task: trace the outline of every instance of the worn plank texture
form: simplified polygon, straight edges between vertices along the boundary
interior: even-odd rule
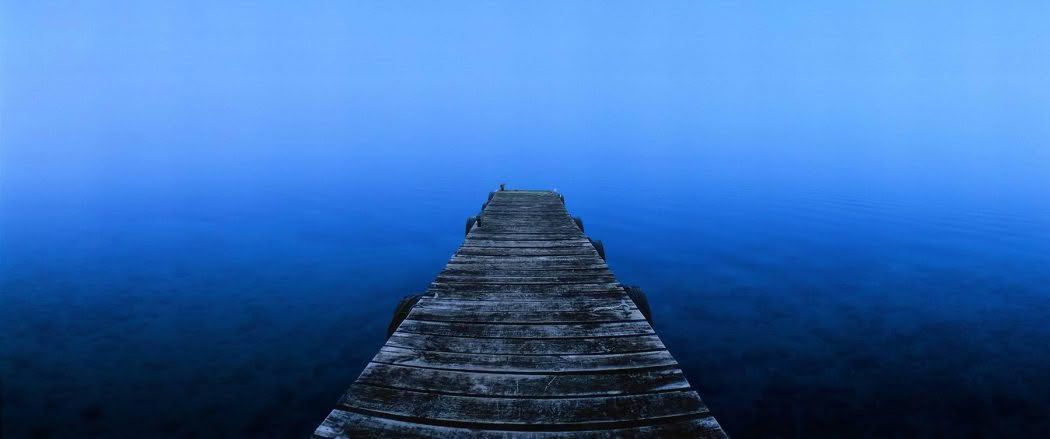
[[[501,191],[493,193],[461,246],[400,325],[314,433],[313,438],[390,437],[516,438],[521,437],[557,438],[680,437],[723,438],[727,436],[705,406],[651,326],[565,208],[562,196],[552,191]]]

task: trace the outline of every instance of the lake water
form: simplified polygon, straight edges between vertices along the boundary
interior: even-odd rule
[[[841,6],[762,13],[761,9],[714,4],[650,10],[585,6],[554,11],[472,8],[440,13],[436,22],[406,6],[286,9],[275,4],[248,11],[222,6],[51,9],[10,4],[3,16],[4,62],[0,172],[0,437],[303,437],[313,430],[381,345],[394,307],[401,297],[424,290],[463,239],[463,223],[501,182],[512,188],[558,189],[571,213],[583,217],[588,235],[604,242],[609,264],[622,283],[641,285],[648,294],[657,330],[719,421],[733,437],[1050,437],[1050,168],[1050,68],[1044,4],[942,9],[935,7],[858,11]]]
[[[931,436],[947,431],[979,436],[1047,433],[1050,297],[1045,288],[1050,280],[1050,226],[1042,200],[1029,205],[966,198],[970,191],[890,190],[845,179],[801,185],[794,179],[755,175],[754,169],[714,170],[704,159],[678,169],[630,160],[556,159],[550,150],[532,180],[509,179],[511,187],[559,188],[571,212],[584,218],[588,234],[605,242],[609,263],[622,282],[643,285],[651,300],[657,329],[725,428],[737,437],[864,436]],[[114,438],[142,430],[181,438],[256,433],[302,437],[321,419],[383,341],[385,327],[400,296],[423,290],[461,241],[464,217],[473,214],[500,177],[477,158],[434,163],[397,161],[386,176],[366,172],[370,165],[316,162],[312,172],[287,170],[291,178],[259,176],[236,182],[223,175],[201,176],[192,186],[143,180],[86,184],[62,199],[6,197],[4,225],[3,320],[5,431],[13,437],[59,437],[68,432]]]

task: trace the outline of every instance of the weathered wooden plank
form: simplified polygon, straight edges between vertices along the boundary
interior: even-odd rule
[[[570,216],[565,212],[558,213],[554,212],[530,212],[532,213],[504,211],[499,210],[491,211],[486,210],[482,212],[483,224],[490,223],[495,224],[500,223],[508,225],[541,225],[555,227],[560,227],[570,225],[576,227]]]
[[[575,311],[579,312],[609,309],[637,309],[636,305],[626,296],[618,300],[609,300],[593,299],[588,297],[555,301],[538,302],[532,301],[505,301],[501,303],[494,303],[473,301],[455,300],[425,296],[418,301],[414,308],[436,311],[485,312],[562,311]]]
[[[489,222],[493,224],[497,224],[511,226],[521,225],[530,226],[549,226],[558,227],[571,225],[576,226],[569,215],[565,215],[552,218],[529,217],[521,215],[504,214],[503,215],[484,213],[483,218],[484,222]]]
[[[500,239],[527,240],[549,240],[556,236],[566,238],[580,238],[585,236],[579,229],[571,230],[571,229],[554,232],[530,231],[516,230],[518,231],[506,230],[487,231],[475,226],[467,236],[471,238],[496,240]]]
[[[530,222],[509,222],[493,220],[484,218],[479,230],[483,232],[491,232],[497,230],[513,230],[516,232],[541,232],[552,229],[564,233],[570,232],[572,228],[576,227],[573,222],[566,223],[562,222],[556,223]]]
[[[472,283],[495,284],[565,284],[588,283],[600,283],[615,282],[616,280],[614,276],[610,274],[594,274],[574,275],[552,276],[495,276],[473,275],[458,276],[439,274],[436,279],[437,282],[448,283]]]
[[[623,293],[619,283],[610,282],[606,283],[562,284],[555,285],[545,284],[511,284],[499,285],[432,282],[427,292],[439,293],[446,292],[482,292],[492,294],[502,293],[533,294],[583,293],[616,291]]]
[[[489,202],[510,202],[521,201],[544,202],[555,202],[561,205],[561,199],[560,197],[549,192],[545,193],[539,192],[532,194],[513,193],[506,191],[498,192]]]
[[[483,224],[485,219],[493,221],[514,221],[523,222],[536,221],[553,222],[551,223],[563,222],[574,225],[569,214],[563,211],[537,210],[527,210],[521,209],[517,210],[503,209],[497,209],[491,210],[488,208],[480,213],[483,218]]]
[[[508,233],[486,233],[476,229],[467,236],[468,239],[499,240],[524,241],[529,240],[550,240],[579,239],[584,238],[584,234],[579,231],[567,233],[532,233],[528,234]]]
[[[528,202],[548,204],[552,203],[559,205],[563,205],[560,197],[548,195],[544,195],[536,197],[520,196],[499,196],[491,198],[486,202],[491,203],[524,203]]]
[[[609,290],[587,291],[571,291],[537,292],[517,290],[510,291],[506,290],[495,292],[482,290],[466,291],[449,290],[443,291],[431,290],[427,292],[440,299],[451,299],[467,301],[496,301],[500,302],[509,301],[539,301],[543,302],[569,300],[577,299],[583,297],[595,299],[603,299],[618,300],[626,296],[625,291],[611,289]],[[529,285],[509,285],[510,286],[531,286]],[[500,284],[501,288],[508,286]]]
[[[485,256],[462,254],[449,259],[446,267],[450,270],[470,270],[470,268],[457,268],[461,267],[489,267],[500,270],[518,270],[522,271],[537,270],[609,270],[609,266],[600,258],[592,256],[578,256],[568,255],[566,259],[557,260],[545,259],[534,259],[530,256]]]
[[[559,197],[553,196],[528,197],[524,196],[501,196],[499,197],[494,197],[487,202],[490,204],[514,204],[537,205],[553,205],[562,206],[564,205]]]
[[[437,309],[413,307],[407,319],[449,322],[497,323],[506,324],[534,324],[538,323],[561,324],[567,323],[636,321],[645,320],[645,316],[637,309],[614,307],[589,311],[551,311],[547,310],[531,311],[470,311],[447,309]]]
[[[564,207],[564,204],[559,199],[554,197],[530,198],[524,198],[516,199],[506,197],[502,198],[494,198],[488,201],[488,205],[510,205],[533,206],[541,206]]]
[[[509,201],[505,200],[491,200],[485,204],[486,209],[490,207],[497,208],[532,208],[567,211],[566,210],[565,206],[558,201],[553,203],[549,202]]]
[[[544,276],[572,276],[595,275],[607,276],[611,274],[607,266],[565,266],[565,268],[535,267],[523,269],[516,265],[473,264],[465,266],[461,264],[449,264],[439,274],[446,276]]]
[[[561,203],[561,197],[558,196],[550,192],[537,192],[533,194],[528,194],[519,192],[515,193],[508,191],[502,191],[495,194],[495,196],[489,201],[494,202],[514,201],[523,200],[534,200],[540,202],[556,202]]]
[[[674,391],[646,394],[603,397],[539,399],[495,398],[456,396],[372,386],[355,383],[339,402],[341,406],[404,417],[482,424],[489,424],[498,419],[500,424],[551,424],[555,425],[596,424],[625,421],[652,420],[657,421],[662,418],[686,415],[699,415],[710,413],[693,391]]]
[[[580,231],[575,226],[553,227],[512,226],[505,226],[485,223],[483,226],[477,226],[472,230],[484,233],[494,234],[501,233],[528,234],[547,234],[551,233],[566,234],[570,234],[574,231]],[[581,231],[581,237],[583,236]]]
[[[447,271],[458,270],[476,272],[491,272],[504,274],[513,273],[517,273],[524,274],[535,271],[546,272],[569,273],[591,272],[600,270],[609,271],[608,265],[603,263],[579,264],[552,263],[540,264],[533,264],[521,263],[513,264],[501,263],[467,263],[449,262],[443,272]]]
[[[486,218],[497,219],[533,220],[566,220],[571,221],[571,217],[568,212],[563,210],[559,211],[536,212],[534,211],[512,212],[495,209],[491,210],[487,209],[482,213]]]
[[[475,283],[518,284],[586,284],[597,283],[602,284],[615,282],[615,277],[606,269],[598,269],[576,270],[569,269],[561,270],[499,270],[473,271],[453,269],[446,269],[439,273],[434,281],[446,284]]]
[[[473,338],[469,337],[394,333],[388,341],[387,346],[421,350],[470,354],[513,354],[528,355],[597,354],[624,353],[661,350],[665,349],[661,340],[655,335],[591,338],[535,339]]]
[[[571,255],[588,256],[592,256],[596,254],[594,249],[590,245],[571,248],[494,248],[472,247],[461,247],[455,254],[460,255],[497,256],[567,256]]]
[[[461,247],[477,247],[500,248],[553,248],[560,247],[571,248],[584,246],[590,243],[584,239],[558,240],[532,240],[526,241],[490,240],[468,239],[464,241]]]
[[[494,213],[498,213],[509,214],[518,213],[536,215],[568,215],[568,211],[561,205],[544,204],[514,203],[490,203],[483,210],[483,214]]]
[[[545,203],[555,203],[562,206],[561,198],[550,193],[545,193],[536,194],[539,196],[530,196],[531,194],[522,195],[520,194],[510,194],[507,192],[500,192],[489,201],[490,203],[507,202],[522,202]]]
[[[478,227],[479,231],[489,233],[541,233],[545,234],[560,233],[572,233],[573,230],[579,231],[575,224],[570,222],[562,224],[538,224],[532,223],[510,224],[501,224],[495,221],[485,221],[483,217],[482,224]]]
[[[532,191],[527,193],[519,191],[502,191],[495,193],[495,195],[490,201],[494,202],[520,200],[552,201],[561,202],[561,197],[560,197],[554,193],[545,191]]]
[[[501,196],[499,197],[494,197],[490,200],[486,201],[490,204],[514,204],[537,205],[553,205],[562,206],[564,205],[559,197],[553,196],[541,196],[537,197],[517,196]]]
[[[407,333],[454,336],[496,338],[525,338],[530,339],[581,338],[656,334],[651,326],[645,321],[639,321],[612,323],[590,323],[535,325],[458,323],[436,322],[407,319],[403,322],[397,330]]]
[[[565,276],[575,278],[595,277],[594,281],[585,283],[615,284],[615,278],[608,278],[614,274],[605,267],[595,268],[585,268],[596,264],[584,265],[539,265],[529,266],[522,269],[509,269],[498,266],[486,265],[488,269],[483,271],[468,269],[462,269],[454,267],[442,270],[434,281],[439,284],[454,283],[462,282],[462,280],[445,280],[440,277],[447,277],[451,278],[460,277],[487,278],[512,277],[532,278]]]
[[[543,211],[567,213],[567,209],[559,203],[544,203],[522,202],[491,201],[485,205],[485,210],[493,209],[496,210],[498,209],[514,211]]]
[[[470,260],[470,262],[462,262],[458,258],[455,262],[449,262],[441,272],[447,272],[451,274],[458,274],[452,272],[459,272],[475,274],[487,273],[498,274],[520,273],[520,275],[534,274],[536,272],[560,273],[569,274],[603,273],[612,273],[607,264],[592,262],[571,263],[547,262],[540,262],[533,264],[507,264],[487,262],[478,262],[478,260]]]
[[[454,254],[449,261],[453,263],[488,263],[511,264],[534,265],[541,265],[545,263],[570,264],[576,264],[580,263],[591,264],[606,264],[597,254],[585,255],[528,255],[522,256],[500,255],[472,255]]]
[[[490,260],[486,261],[480,260],[455,259],[450,261],[442,271],[451,270],[461,270],[481,272],[516,272],[525,273],[537,271],[560,272],[574,272],[578,273],[603,271],[611,273],[609,266],[602,262],[589,259],[578,261],[542,261],[507,263],[496,260]]]
[[[605,354],[516,355],[512,354],[469,354],[415,350],[384,345],[373,359],[374,363],[395,364],[407,366],[480,372],[509,373],[576,374],[673,367],[677,363],[667,350],[657,351]]]
[[[494,207],[489,205],[485,210],[481,212],[483,216],[491,214],[494,215],[513,215],[517,214],[528,215],[546,216],[551,215],[564,215],[568,216],[568,212],[564,210],[533,207],[529,208]]]
[[[468,396],[533,397],[581,397],[619,395],[690,389],[689,384],[680,369],[662,369],[613,373],[574,375],[517,374],[468,372],[455,370],[429,369],[377,363],[370,363],[357,379],[358,383],[409,390],[423,390]]]
[[[552,203],[542,202],[538,203],[534,202],[519,202],[497,201],[490,201],[486,206],[486,211],[490,208],[495,209],[520,210],[528,211],[531,210],[542,210],[556,212],[566,212],[566,207],[558,203]]]
[[[480,429],[475,425],[453,427],[445,425],[427,424],[369,415],[337,409],[332,411],[315,433],[314,437],[320,439],[345,439],[363,437],[386,439],[428,439],[436,437],[458,439],[517,439],[521,438],[544,439],[564,439],[568,438],[591,439],[636,438],[674,438],[723,439],[727,437],[715,419],[710,416],[693,417],[686,420],[660,424],[598,430],[590,429],[562,431],[543,431],[548,426],[538,425],[531,429],[511,430],[490,430]]]
[[[549,223],[562,223],[575,224],[572,220],[571,216],[567,211],[561,210],[553,210],[530,208],[517,209],[493,207],[490,206],[481,212],[482,217],[494,221],[521,222],[530,222],[537,221]]]
[[[445,276],[503,277],[512,276],[524,277],[539,276],[608,276],[612,274],[608,267],[597,264],[559,265],[534,265],[522,267],[518,264],[448,264],[438,275]]]
[[[495,209],[520,210],[533,210],[566,211],[565,207],[559,203],[541,202],[518,202],[498,201],[494,200],[489,202],[486,206],[486,211],[490,208]]]

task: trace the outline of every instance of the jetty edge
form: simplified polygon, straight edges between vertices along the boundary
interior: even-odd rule
[[[408,296],[399,304],[390,327],[388,339],[313,434],[312,438],[512,438],[727,437],[652,327],[648,303],[640,288],[620,285],[606,263],[604,244],[584,236],[582,219],[569,216],[563,195],[554,191],[505,190],[503,185],[490,195],[478,214],[467,219],[465,240],[423,295]]]

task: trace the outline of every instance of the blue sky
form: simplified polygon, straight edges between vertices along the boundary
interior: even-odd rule
[[[174,168],[267,171],[274,163],[289,160],[310,165],[335,157],[376,162],[377,166],[469,156],[480,166],[538,165],[553,152],[578,161],[608,154],[620,161],[699,163],[754,163],[754,170],[772,168],[773,160],[787,165],[856,168],[866,173],[924,174],[927,164],[955,180],[1022,178],[1025,185],[1048,170],[1050,120],[1050,5],[1045,2],[807,2],[668,2],[659,4],[615,2],[312,2],[292,5],[281,2],[4,2],[2,18],[2,113],[4,172],[10,178],[49,175],[35,189],[120,167],[172,174]]]

